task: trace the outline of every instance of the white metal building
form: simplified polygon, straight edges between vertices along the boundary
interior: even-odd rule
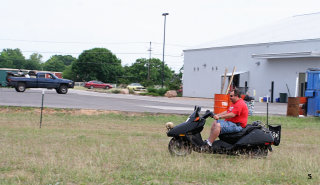
[[[309,14],[294,16],[272,24],[263,27],[210,43],[204,44],[184,51],[183,96],[213,98],[216,93],[220,93],[223,78],[226,67],[228,70],[228,76],[230,76],[235,66],[236,70],[233,82],[236,87],[248,87],[248,91],[251,96],[255,94],[255,98],[271,95],[271,83],[274,82],[274,100],[279,97],[279,93],[286,93],[292,96],[304,94],[305,78],[305,73],[308,68],[320,68],[320,13]],[[225,89],[228,83],[228,79],[226,82]]]

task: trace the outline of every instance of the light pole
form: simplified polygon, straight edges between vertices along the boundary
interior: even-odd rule
[[[164,31],[163,46],[163,57],[162,72],[162,87],[163,89],[164,81],[164,59],[165,45],[165,37],[166,23],[166,16],[170,14],[168,13],[163,13],[162,16],[164,16]]]
[[[151,45],[151,41],[150,43],[150,47],[148,51],[149,51],[149,55],[148,68],[148,75],[147,79],[149,82],[150,78],[150,69],[151,55],[151,50],[152,52]]]

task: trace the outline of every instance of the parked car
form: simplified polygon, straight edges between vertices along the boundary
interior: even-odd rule
[[[140,91],[141,90],[145,90],[146,88],[139,83],[132,83],[130,84],[126,87],[130,90]]]
[[[100,81],[88,81],[90,82],[86,82],[84,86],[85,87],[90,89],[97,88],[101,88],[108,89],[112,88],[112,85],[104,83]]]

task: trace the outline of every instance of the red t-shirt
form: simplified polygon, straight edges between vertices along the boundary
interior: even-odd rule
[[[228,107],[227,113],[233,112],[232,113],[236,114],[236,116],[232,118],[225,119],[226,121],[230,121],[234,123],[240,123],[241,127],[245,128],[247,124],[248,114],[248,109],[246,104],[243,99],[239,99],[236,103],[233,104],[233,102],[229,108]]]

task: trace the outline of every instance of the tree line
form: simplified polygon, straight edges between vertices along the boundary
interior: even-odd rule
[[[79,82],[83,82],[93,80],[97,80],[109,83],[126,84],[134,82],[139,82],[146,86],[160,85],[162,82],[162,66],[163,64],[161,60],[157,58],[145,59],[147,58],[140,58],[130,65],[122,66],[121,61],[118,57],[109,50],[105,48],[95,48],[86,50],[81,53],[78,58],[76,58],[70,55],[53,55],[46,61],[42,63],[42,55],[37,53],[31,54],[29,58],[25,58],[20,49],[4,49],[0,54],[0,68],[9,68],[33,70],[37,70],[62,72],[63,78],[70,79]],[[165,64],[164,67],[164,84],[171,89],[178,89],[180,88],[182,73],[180,72],[177,74]]]

